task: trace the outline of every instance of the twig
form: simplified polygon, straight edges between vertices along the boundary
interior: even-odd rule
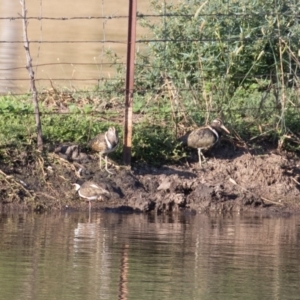
[[[247,189],[242,186],[238,184],[237,183],[234,179],[230,178],[229,177],[229,181],[235,185],[236,185],[247,192],[248,192],[253,195],[253,196],[258,197],[257,195]],[[259,196],[260,199],[264,201],[269,202],[276,205],[281,205],[281,206],[284,204],[276,202],[265,198],[261,196]]]
[[[284,205],[281,203],[277,203],[279,202],[272,201],[263,197],[259,197],[264,201],[266,201],[276,205]]]
[[[252,141],[260,137],[265,136],[271,132],[275,131],[272,129],[267,131],[266,131],[258,135],[251,138],[250,137],[250,141]]]
[[[80,178],[81,178],[80,171],[81,173],[81,169],[85,168],[80,164],[76,162],[73,163],[73,164],[68,161],[68,160],[64,158],[59,156],[59,155],[55,153],[52,153],[48,155],[50,157],[57,160],[59,164],[63,164],[64,166],[69,168],[73,171],[74,171],[76,176]],[[68,180],[61,176],[64,180],[68,181]],[[79,167],[79,169],[77,172],[76,167]],[[75,163],[76,165],[75,167]]]
[[[42,129],[40,115],[37,96],[37,90],[35,84],[35,78],[32,64],[32,60],[30,52],[29,45],[27,30],[28,23],[26,15],[27,15],[26,2],[26,0],[20,0],[20,3],[22,7],[23,32],[24,46],[26,54],[27,63],[26,68],[28,72],[30,79],[30,83],[34,108],[36,125],[37,129],[37,146],[39,150],[43,150]]]
[[[295,179],[296,178],[291,177],[292,180],[298,185],[300,185],[300,182]]]
[[[0,169],[0,174],[4,176],[5,181],[9,184],[10,184],[9,180],[12,180],[14,184],[18,186],[19,188],[20,186],[22,190],[32,198],[34,198],[34,194],[33,196],[26,188],[25,189],[23,185],[15,180],[13,176],[10,176],[6,174],[6,173],[1,170]]]
[[[37,196],[40,195],[47,198],[54,200],[57,200],[57,197],[54,197],[46,193],[41,192],[37,192],[36,194]]]
[[[283,68],[284,62],[283,54],[285,51],[286,50],[282,48],[282,45],[285,49],[285,47],[281,41],[280,35],[281,37],[280,27],[281,27],[279,19],[278,14],[276,15],[278,31],[279,35],[278,42],[279,56],[280,70],[281,88],[281,129],[286,130],[285,119],[285,110],[286,102],[285,85],[286,87],[284,80],[284,66]]]

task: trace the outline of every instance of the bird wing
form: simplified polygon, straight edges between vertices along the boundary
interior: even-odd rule
[[[104,134],[98,134],[97,136],[92,139],[89,143],[89,147],[95,151],[99,151],[97,152],[104,151],[106,149],[106,145],[105,141]]]
[[[91,186],[89,187],[97,189],[103,189],[97,185],[93,183],[89,185]]]
[[[187,139],[187,145],[194,148],[202,148],[204,149],[213,145],[214,145],[217,140],[215,134],[212,134],[212,132],[210,128],[208,127],[203,127],[195,130],[190,133]]]
[[[92,183],[88,186],[98,192],[103,193],[109,193],[107,190],[94,183]]]

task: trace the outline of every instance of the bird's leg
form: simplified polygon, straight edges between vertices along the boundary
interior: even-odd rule
[[[91,201],[89,201],[89,213],[91,210]]]
[[[201,148],[198,148],[198,156],[200,168],[202,167],[201,157],[202,153],[201,152]]]
[[[111,166],[115,167],[113,168],[119,169],[120,167],[120,166],[114,163],[113,162],[113,161],[108,158],[108,162],[110,165]]]
[[[91,210],[89,208],[89,216],[88,223],[91,223]]]
[[[75,167],[75,175],[80,178],[81,178],[81,174],[82,168],[80,168],[77,172]]]
[[[203,153],[201,151],[201,155],[203,159],[203,162],[206,162],[206,159]]]
[[[205,157],[201,151],[201,148],[198,148],[198,153],[199,161],[200,169],[202,166],[202,161],[205,162],[206,162],[206,158]]]
[[[102,168],[102,164],[101,163],[102,159],[102,155],[103,154],[99,153],[99,162],[100,170]]]
[[[107,165],[107,156],[106,154],[105,161],[105,169],[108,173],[113,174],[112,172],[108,170]]]

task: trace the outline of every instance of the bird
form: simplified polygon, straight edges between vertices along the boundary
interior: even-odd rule
[[[222,120],[217,118],[212,121],[210,125],[200,127],[181,137],[179,140],[185,145],[192,148],[198,149],[198,155],[200,168],[202,165],[202,157],[204,162],[206,160],[201,150],[208,150],[212,147],[218,142],[223,130],[224,131],[229,134],[230,134],[229,130],[225,126],[222,121]]]
[[[107,131],[105,133],[101,133],[95,136],[89,143],[89,147],[93,150],[97,152],[99,152],[99,161],[100,169],[102,168],[101,161],[104,158],[101,156],[105,155],[105,169],[108,173],[113,174],[107,168],[107,154],[112,152],[115,151],[119,143],[118,133],[115,127],[109,127]]]
[[[92,181],[87,181],[80,185],[76,183],[73,183],[73,186],[75,186],[75,190],[78,191],[79,196],[89,201],[89,210],[91,210],[91,201],[94,200],[101,199],[103,194],[111,194],[107,190],[101,187],[96,183]]]

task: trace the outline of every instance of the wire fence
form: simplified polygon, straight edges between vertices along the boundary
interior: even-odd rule
[[[216,0],[211,3],[195,1],[182,1],[181,5],[165,1],[154,1],[151,7],[148,1],[138,1],[134,96],[134,114],[152,119],[148,127],[160,120],[176,119],[176,123],[187,122],[186,115],[197,122],[205,122],[213,116],[225,116],[229,120],[244,119],[250,114],[256,122],[258,116],[266,119],[272,114],[281,119],[285,113],[295,116],[299,113],[300,103],[299,99],[300,45],[295,41],[300,30],[300,16],[297,2],[290,1],[288,8],[279,9],[270,5],[251,12],[243,0],[239,9],[236,1],[227,1],[222,11],[221,2]],[[26,0],[33,8],[33,13],[26,18],[29,23],[29,42],[40,104],[52,107],[47,111],[42,111],[42,115],[75,115],[84,113],[96,118],[101,114],[110,114],[116,106],[122,123],[124,105],[128,12],[127,4],[113,4],[112,11],[109,11],[110,2],[105,0],[92,2],[88,5],[97,7],[98,11],[91,9],[87,14],[85,0],[80,3],[82,11],[72,9],[72,0],[63,5],[71,8],[60,11],[61,3],[53,1],[51,10],[47,11],[47,3],[40,0],[38,9],[32,1]],[[14,97],[21,102],[30,96],[30,82],[27,71],[21,26],[22,16],[18,15],[20,8],[6,4],[9,8],[0,15],[1,32],[0,39],[0,92],[3,97]],[[31,109],[17,110],[0,103],[0,115],[15,113],[21,115],[35,114]],[[97,105],[92,111],[85,110],[84,105]],[[192,13],[189,7],[196,4],[197,10]],[[79,108],[73,111],[68,107],[74,104]],[[273,72],[267,65],[274,65]],[[161,57],[155,61],[155,55]],[[259,23],[264,18],[266,22]],[[251,57],[253,62],[249,63]]]

